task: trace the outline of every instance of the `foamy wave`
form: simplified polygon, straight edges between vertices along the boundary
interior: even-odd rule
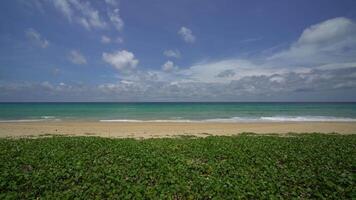
[[[203,121],[212,122],[356,122],[356,119],[354,118],[333,117],[324,116],[275,116],[271,117],[267,117],[251,118],[235,117],[223,119],[211,119],[205,120]]]
[[[233,117],[231,118],[219,118],[211,119],[201,120],[204,122],[218,122],[225,123],[242,122],[257,122],[262,120],[260,118],[256,118],[240,117]]]
[[[167,123],[171,122],[178,123],[207,123],[211,122],[224,123],[236,123],[241,122],[245,123],[252,122],[356,122],[355,118],[334,117],[322,116],[275,116],[271,117],[261,117],[257,118],[245,117],[220,118],[213,119],[191,120],[185,120],[181,119],[173,120],[144,120],[122,119],[118,119],[100,120],[100,122],[148,122]]]
[[[264,121],[268,121],[287,122],[356,122],[356,119],[354,118],[333,117],[323,116],[294,116],[296,117],[290,116],[278,116],[274,117],[261,117],[261,120]]]
[[[41,116],[41,119],[55,119],[55,116]]]

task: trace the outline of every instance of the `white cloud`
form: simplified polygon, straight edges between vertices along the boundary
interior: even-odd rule
[[[181,70],[177,73],[182,75],[185,79],[197,82],[214,83],[227,83],[235,80],[239,80],[245,77],[256,76],[271,76],[274,74],[297,73],[308,73],[314,69],[326,70],[331,69],[346,69],[354,67],[356,62],[356,26],[354,22],[346,18],[334,18],[306,28],[300,36],[298,40],[291,45],[287,50],[281,50],[266,58],[262,57],[255,59],[243,59],[235,58],[206,62],[197,63],[187,68]],[[281,82],[283,78],[277,77],[271,77],[274,82]]]
[[[227,69],[227,70],[222,71],[215,76],[219,78],[224,78],[236,76],[234,75],[236,74],[235,71],[231,69]]]
[[[78,16],[77,17],[80,24],[81,24],[88,29],[95,28],[102,28],[106,27],[106,25],[105,21],[103,21],[99,15],[99,11],[95,9],[93,9],[90,3],[78,0],[69,0],[73,6],[77,11],[80,15]]]
[[[226,83],[235,80],[239,79],[245,76],[250,76],[268,74],[273,74],[277,70],[271,70],[264,66],[254,64],[254,63],[248,60],[238,59],[225,59],[227,60],[222,60],[210,62],[204,62],[193,65],[186,69],[181,70],[179,73],[185,76],[187,79],[198,82],[215,83]],[[231,75],[227,76],[223,78],[221,76],[225,71],[229,71]]]
[[[124,25],[124,21],[122,19],[119,14],[119,9],[114,9],[113,11],[109,11],[108,14],[108,16],[111,22],[115,28],[119,31],[121,31],[122,30]]]
[[[86,64],[87,62],[86,58],[78,51],[76,50],[72,50],[69,55],[69,59],[72,63],[80,65]]]
[[[114,38],[110,38],[109,36],[103,35],[101,38],[101,43],[105,44],[114,43],[120,44],[124,42],[124,39],[121,37],[117,37],[116,39]]]
[[[166,56],[169,57],[180,58],[181,56],[181,55],[180,51],[176,50],[166,50],[162,53]]]
[[[106,3],[111,6],[117,6],[118,5],[118,1],[116,0],[105,0]]]
[[[323,43],[327,43],[328,44],[343,41],[349,36],[356,31],[356,25],[349,19],[341,17],[337,18],[335,18],[313,25],[308,28],[304,30],[297,43],[300,44],[310,44],[323,45]]]
[[[198,100],[236,101],[253,100],[277,100],[281,101],[290,100],[335,100],[356,99],[356,43],[354,31],[355,23],[349,19],[343,18],[335,18],[306,28],[297,40],[284,50],[276,49],[271,52],[255,57],[242,59],[238,58],[228,58],[220,60],[213,60],[196,63],[179,69],[170,59],[162,65],[160,70],[139,69],[133,70],[139,62],[131,52],[125,50],[106,53],[102,53],[102,59],[120,71],[131,70],[130,73],[120,73],[116,74],[117,81],[103,84],[93,87],[88,87],[64,85],[60,87],[56,85],[45,83],[33,86],[10,86],[0,85],[0,96],[11,93],[13,87],[23,91],[42,91],[37,88],[47,88],[48,92],[66,91],[74,95],[78,94],[99,97],[105,100],[171,100],[176,101],[185,100],[189,101]],[[303,53],[304,49],[309,53]]]
[[[178,32],[178,33],[182,38],[185,42],[190,43],[194,43],[196,39],[196,37],[195,37],[190,29],[183,26],[184,27],[181,27],[179,31]]]
[[[356,69],[339,69],[337,70],[313,70],[309,72],[295,72],[277,73],[269,75],[259,75],[245,76],[239,79],[219,83],[213,82],[189,81],[180,79],[176,77],[173,79],[168,79],[165,77],[169,73],[147,72],[138,72],[122,78],[119,83],[104,84],[100,86],[100,90],[107,94],[118,95],[116,98],[124,97],[129,98],[164,100],[218,100],[233,100],[244,99],[248,96],[250,99],[257,100],[261,98],[275,100],[295,100],[294,95],[300,98],[321,99],[320,92],[330,93],[330,91],[336,91],[340,89],[347,89],[356,91],[356,81],[354,77],[349,75],[355,73]],[[306,97],[305,93],[311,93]]]
[[[125,71],[126,70],[130,70],[135,69],[139,62],[140,61],[136,59],[133,53],[125,50],[120,50],[122,51],[117,51],[112,53],[108,53],[104,52],[102,55],[103,60],[114,67],[119,70]]]
[[[284,75],[275,74],[273,75],[269,78],[269,81],[273,82],[282,83],[286,81],[285,77],[282,76]]]
[[[33,42],[37,45],[43,48],[47,48],[49,45],[49,41],[41,36],[40,33],[38,33],[35,29],[31,28],[25,31],[27,37]]]
[[[57,9],[65,16],[66,16],[71,22],[73,13],[70,3],[66,0],[53,0],[55,1],[50,1],[48,2],[52,2],[55,8]]]
[[[93,8],[89,1],[79,0],[53,0],[48,2],[52,3],[54,7],[58,10],[71,22],[75,22],[79,24],[89,30],[94,28],[98,29],[102,29],[106,27],[107,25],[100,15],[98,10]]]
[[[268,58],[269,61],[294,63],[299,64],[328,64],[331,62],[343,62],[353,60],[356,50],[355,46],[356,44],[356,24],[349,19],[341,17],[324,21],[320,23],[311,26],[305,29],[297,41],[292,44],[289,49],[277,53]]]
[[[103,35],[101,38],[101,42],[105,44],[111,43],[111,38],[107,36]]]
[[[50,4],[64,16],[69,22],[78,24],[87,29],[87,30],[100,29],[105,29],[111,27],[119,31],[123,30],[124,22],[120,15],[118,6],[119,2],[116,0],[109,0],[101,1],[107,3],[107,12],[103,12],[95,6],[99,2],[92,2],[88,0],[42,0],[42,2]],[[34,3],[26,3],[32,5],[32,4],[37,5]],[[37,9],[44,7],[41,2],[41,7]],[[36,3],[39,0],[35,0]]]
[[[332,63],[319,66],[315,67],[315,69],[328,70],[341,69],[352,68],[356,68],[356,62],[348,62],[344,63]]]
[[[270,75],[246,76],[240,79],[224,83],[219,83],[188,81],[182,80],[176,77],[173,79],[168,79],[175,73],[167,73],[155,71],[135,71],[129,74],[123,74],[117,82],[100,84],[94,86],[90,85],[63,83],[55,84],[50,82],[30,83],[26,82],[14,83],[0,83],[0,97],[1,101],[10,100],[14,101],[18,100],[25,101],[32,100],[39,101],[48,100],[52,96],[54,101],[62,98],[66,100],[79,101],[97,100],[106,101],[112,100],[123,101],[151,101],[196,101],[242,101],[251,100],[255,101],[260,99],[276,101],[303,101],[307,100],[320,101],[326,100],[331,101],[356,99],[356,68],[348,69],[324,70],[312,70],[309,72],[294,73],[296,72],[279,73]]]
[[[171,61],[169,60],[162,65],[162,70],[166,72],[170,72],[176,70],[180,69],[179,68],[178,66],[174,66],[176,65]]]
[[[356,91],[355,67],[356,59],[356,55],[355,51],[356,43],[347,43],[343,41],[354,37],[351,31],[340,38],[340,34],[333,34],[320,43],[320,39],[316,43],[322,47],[336,46],[341,42],[342,46],[347,45],[349,52],[346,53],[348,57],[345,62],[339,62],[338,55],[340,52],[340,48],[332,48],[327,51],[329,56],[326,64],[307,59],[308,55],[299,57],[300,62],[297,65],[294,60],[267,57],[263,57],[247,59],[233,58],[213,61],[206,61],[194,64],[184,68],[177,68],[173,61],[168,61],[161,66],[162,71],[137,71],[128,75],[123,75],[119,77],[122,80],[130,81],[131,85],[120,83],[111,85],[109,93],[126,94],[130,97],[137,98],[171,100],[235,100],[249,98],[257,101],[259,98],[272,99],[283,96],[282,100],[295,100],[295,98],[306,99],[305,92],[310,100],[322,100],[320,93],[324,92],[324,94],[335,92],[335,94],[340,90],[349,90]],[[308,33],[306,37],[305,31],[296,42],[291,45],[290,49],[275,51],[272,56],[277,55],[290,50],[295,44],[314,43],[316,39],[304,39],[312,37]],[[350,30],[350,27],[345,27],[344,30]],[[318,52],[320,56],[326,52]],[[351,22],[346,26],[353,26]],[[109,89],[109,85],[102,87]],[[166,73],[166,72],[174,71],[174,73]],[[334,95],[336,100],[338,95]],[[320,44],[325,42],[329,44]],[[312,30],[311,27],[307,30]]]

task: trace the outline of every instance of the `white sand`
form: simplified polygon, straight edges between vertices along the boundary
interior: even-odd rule
[[[15,136],[37,136],[47,134],[76,135],[85,135],[109,137],[118,137],[123,138],[128,137],[139,138],[162,137],[172,137],[178,135],[193,135],[197,136],[218,135],[232,135],[244,132],[252,132],[261,134],[274,133],[282,134],[291,132],[300,133],[309,133],[313,132],[328,133],[336,132],[342,134],[356,134],[356,122],[315,122],[261,123],[193,123],[149,122],[117,122],[113,123],[93,122],[32,122],[26,123],[22,122],[20,123],[0,123],[0,137]]]

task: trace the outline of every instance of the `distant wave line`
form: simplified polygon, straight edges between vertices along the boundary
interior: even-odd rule
[[[112,119],[98,120],[101,122],[168,122],[182,123],[197,122],[203,123],[206,122],[223,122],[227,123],[240,122],[356,122],[355,118],[334,117],[322,116],[274,116],[272,117],[265,117],[253,118],[243,117],[221,118],[210,119],[192,120],[188,120],[190,119],[184,120],[181,119],[177,120],[148,120],[126,119]]]

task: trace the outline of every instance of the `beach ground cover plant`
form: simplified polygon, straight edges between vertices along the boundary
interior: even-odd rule
[[[252,199],[271,198],[290,199],[294,198],[305,199],[315,198],[320,199],[350,199],[355,198],[356,144],[356,135],[331,135],[315,134],[291,135],[287,137],[244,134],[243,135],[224,137],[211,136],[204,138],[174,138],[138,140],[130,139],[116,139],[93,137],[49,137],[33,139],[28,138],[18,139],[0,139],[0,199],[153,199]]]

